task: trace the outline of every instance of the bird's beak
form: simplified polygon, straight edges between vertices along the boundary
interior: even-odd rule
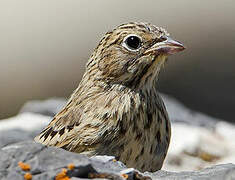
[[[167,36],[163,38],[165,39],[165,40],[161,42],[156,43],[146,51],[144,52],[148,54],[149,53],[153,53],[162,54],[171,55],[184,50],[185,48],[183,44],[177,41],[170,38],[170,37]]]

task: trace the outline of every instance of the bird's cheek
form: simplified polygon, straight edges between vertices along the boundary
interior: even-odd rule
[[[120,77],[125,74],[125,70],[123,68],[124,65],[121,60],[117,59],[102,59],[99,63],[99,69],[104,77],[113,79],[114,80]]]
[[[142,56],[139,61],[141,62],[138,64],[142,64],[140,65],[145,67],[147,65],[151,65],[155,59],[155,55],[150,55],[146,56]]]
[[[138,70],[138,66],[136,62],[135,64],[130,65],[127,69],[127,72],[133,74]]]
[[[142,71],[143,68],[150,64],[151,64],[152,60],[151,58],[147,57],[142,57],[140,58],[133,63],[134,64],[129,65],[129,67],[127,69],[128,72],[135,75],[136,74],[138,74],[138,72]]]

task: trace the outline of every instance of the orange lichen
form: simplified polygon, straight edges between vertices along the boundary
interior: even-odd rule
[[[73,170],[75,167],[75,166],[72,162],[70,165],[69,163],[67,167],[69,170]]]
[[[30,166],[29,164],[23,163],[21,160],[19,163],[18,161],[18,166],[24,171],[29,171],[31,167]]]
[[[219,157],[212,154],[210,154],[206,152],[200,152],[198,156],[203,160],[208,162],[212,162],[218,159],[219,159]]]
[[[88,176],[88,178],[94,179],[95,178],[102,178],[105,179],[103,178],[109,179],[111,179],[107,177],[110,176],[106,173],[89,173]]]
[[[105,174],[99,174],[97,178],[106,178],[107,176],[107,174],[103,173]]]
[[[29,173],[27,173],[24,175],[24,179],[27,180],[32,180],[32,175]]]
[[[70,179],[67,175],[67,169],[62,168],[64,169],[60,170],[62,171],[60,172],[56,175],[55,180],[70,180]]]
[[[95,178],[95,175],[93,173],[89,173],[88,176],[88,177],[92,179],[93,178]]]
[[[121,176],[126,179],[128,178],[128,175],[126,174],[122,174]]]

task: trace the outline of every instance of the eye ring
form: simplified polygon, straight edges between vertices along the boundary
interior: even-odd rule
[[[139,50],[140,49],[142,44],[142,40],[141,37],[138,36],[134,34],[130,34],[126,36],[123,41],[122,46],[126,48],[127,50],[135,52]]]

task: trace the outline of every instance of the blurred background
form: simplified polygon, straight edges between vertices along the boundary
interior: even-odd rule
[[[175,97],[191,108],[228,121],[235,121],[234,115],[235,99],[235,0],[193,1],[184,0],[178,1],[162,1],[152,0],[144,1],[108,0],[98,1],[76,0],[57,1],[1,0],[0,5],[0,119],[15,115],[26,101],[37,99],[46,99],[50,97],[68,97],[77,86],[84,71],[85,63],[105,32],[124,22],[135,21],[145,21],[166,28],[173,38],[185,44],[187,48],[185,51],[171,57],[166,68],[162,71],[159,83],[159,90]]]

